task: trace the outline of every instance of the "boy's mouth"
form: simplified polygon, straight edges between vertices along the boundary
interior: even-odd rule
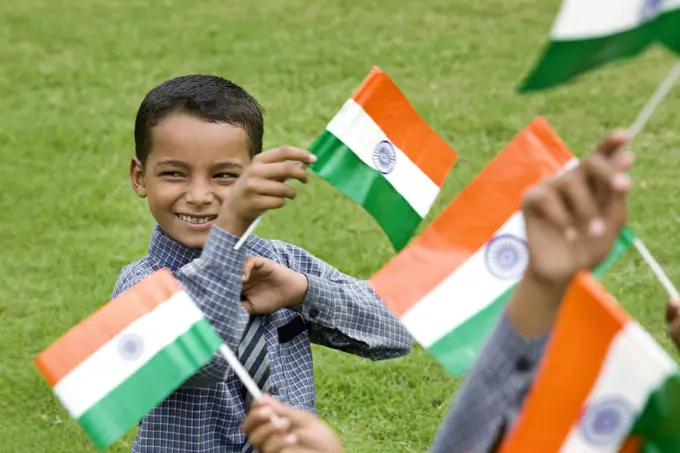
[[[216,215],[198,216],[189,215],[181,214],[175,214],[175,216],[184,222],[193,225],[197,226],[206,225],[215,220],[217,217]]]

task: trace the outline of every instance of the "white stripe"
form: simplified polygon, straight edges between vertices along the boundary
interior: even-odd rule
[[[557,41],[582,40],[603,37],[630,30],[656,17],[663,12],[680,7],[680,0],[666,0],[656,16],[645,18],[643,11],[644,6],[654,0],[564,0],[557,18],[551,32],[552,39]]]
[[[361,106],[351,99],[349,99],[327,126],[327,130],[340,140],[366,164],[377,172],[373,159],[373,154],[377,145],[384,140],[391,140],[364,110]],[[390,173],[382,175],[394,188],[413,208],[421,217],[425,217],[439,194],[440,188],[414,163],[399,149],[395,145],[396,159],[394,168]]]
[[[165,347],[170,344],[204,317],[185,292],[175,293],[168,301],[157,306],[154,310],[138,319],[95,352],[75,368],[54,387],[55,393],[72,417],[77,418],[136,372]],[[134,360],[125,359],[118,350],[119,340],[132,334],[143,338],[143,350],[140,356]]]
[[[583,435],[579,425],[573,427],[560,452],[565,453],[615,453],[619,451],[635,421],[646,404],[650,394],[658,388],[666,378],[677,371],[677,365],[636,322],[629,322],[616,336],[610,346],[598,378],[587,399],[586,407],[597,407],[598,402],[611,401],[611,397],[622,398],[630,405],[632,412],[630,422],[621,426],[620,434],[614,435],[611,439],[604,437],[604,444],[596,445],[589,442]],[[588,420],[587,413],[584,420]]]
[[[492,303],[506,291],[518,282],[521,276],[507,280],[501,280],[490,273],[485,262],[485,253],[489,245],[487,243],[424,297],[424,298],[401,317],[401,321],[413,336],[423,347],[428,348],[441,338]],[[512,234],[521,238],[525,237],[524,221],[521,212],[517,212],[494,234]]]
[[[488,242],[476,252],[465,262],[429,292],[424,298],[401,317],[401,321],[413,336],[423,347],[428,348],[451,331],[491,304],[499,297],[518,282],[521,277],[507,280],[499,279],[490,273],[485,262],[485,255],[488,248]],[[493,237],[503,234],[511,234],[525,240],[526,235],[523,214],[518,210],[495,232]],[[577,166],[579,161],[574,157],[555,174],[558,175]]]

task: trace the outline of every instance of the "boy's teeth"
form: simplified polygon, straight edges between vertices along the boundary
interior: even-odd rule
[[[212,220],[212,217],[196,217],[183,215],[179,215],[180,219],[188,223],[201,224],[207,223],[208,221]]]

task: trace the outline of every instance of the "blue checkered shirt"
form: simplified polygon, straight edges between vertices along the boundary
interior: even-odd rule
[[[214,225],[203,250],[187,248],[169,237],[157,226],[153,232],[147,256],[125,267],[121,272],[113,292],[114,298],[153,272],[162,268],[170,269],[232,351],[237,349],[250,318],[241,304],[241,282],[243,265],[247,256],[262,256],[306,275],[308,282],[308,292],[302,303],[293,309],[282,309],[263,318],[272,382],[271,392],[278,400],[315,413],[315,394],[311,342],[374,360],[395,358],[406,355],[412,348],[413,340],[405,329],[374,293],[367,282],[350,277],[298,247],[277,240],[264,240],[253,235],[239,251],[232,250],[238,238]],[[246,439],[240,427],[247,415],[242,384],[220,355],[216,355],[211,363],[201,369],[180,388],[143,419],[132,448],[133,453],[239,453]]]

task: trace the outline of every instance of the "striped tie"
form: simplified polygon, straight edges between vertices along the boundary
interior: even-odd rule
[[[269,392],[271,386],[270,371],[267,355],[267,350],[264,332],[264,328],[261,317],[257,317],[251,316],[242,340],[237,351],[240,361],[263,393]],[[242,453],[252,453],[257,451],[247,440],[242,449]],[[252,402],[252,396],[244,387],[246,407],[248,408]]]

